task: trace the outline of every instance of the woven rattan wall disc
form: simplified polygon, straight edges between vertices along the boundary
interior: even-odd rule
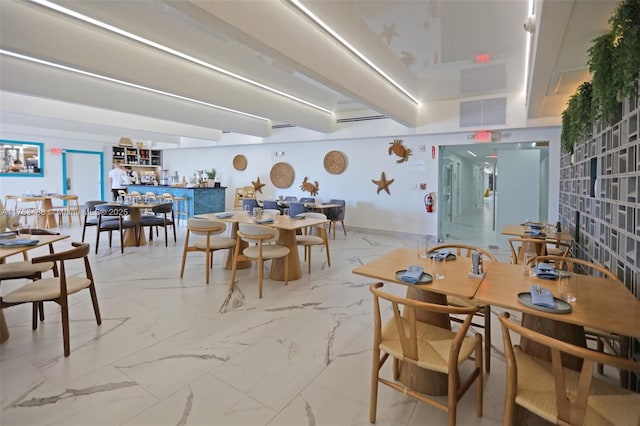
[[[289,188],[292,184],[294,180],[294,170],[288,163],[280,162],[273,166],[270,173],[270,177],[271,181],[275,187],[280,188]]]
[[[347,163],[347,158],[342,152],[338,151],[330,151],[325,155],[324,160],[324,167],[326,171],[332,174],[340,174],[346,169]]]
[[[233,165],[236,170],[241,171],[245,170],[247,166],[247,160],[245,156],[243,155],[236,155],[233,159]]]

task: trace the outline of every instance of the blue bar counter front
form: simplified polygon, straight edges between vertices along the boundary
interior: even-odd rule
[[[143,185],[142,185],[129,185],[127,192],[136,191],[142,193],[151,192],[157,195],[161,195],[165,193],[171,194],[175,197],[188,197],[189,213],[189,217],[200,214],[220,212],[225,211],[225,193],[226,187],[187,188],[181,187]]]

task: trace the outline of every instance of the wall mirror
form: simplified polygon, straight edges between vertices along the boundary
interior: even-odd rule
[[[0,140],[0,151],[2,156],[0,159],[0,176],[5,177],[40,177],[44,176],[44,144],[35,142],[29,142],[5,140]]]

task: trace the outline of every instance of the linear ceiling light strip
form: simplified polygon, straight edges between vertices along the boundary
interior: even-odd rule
[[[176,50],[116,27],[64,7],[46,0],[30,0],[32,2],[64,14],[95,26],[117,34],[175,56],[217,72],[279,95],[333,115],[333,111],[300,98],[237,74]]]
[[[291,3],[326,31],[345,47],[360,59],[401,92],[415,103],[419,105],[420,101],[407,90],[394,80],[375,64],[346,40],[330,27],[316,15],[307,8],[298,0],[290,0]]]
[[[129,82],[75,68],[41,59],[2,49],[0,49],[0,55],[4,55],[47,66],[79,74],[142,90],[190,102],[236,114],[269,122],[271,121],[267,118],[240,111],[217,105],[176,94]]]

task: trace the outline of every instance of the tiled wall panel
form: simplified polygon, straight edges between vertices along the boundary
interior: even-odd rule
[[[639,202],[640,168],[640,113],[637,97],[623,102],[621,120],[609,126],[597,125],[592,139],[575,147],[573,154],[563,154],[561,159],[559,208],[561,225],[577,238],[576,256],[603,265],[615,273],[630,291],[639,299],[640,251],[640,206]],[[631,350],[635,357],[640,357],[640,341],[634,340]],[[595,158],[597,162],[595,169],[596,176],[591,176],[591,161]],[[631,385],[635,390],[640,390],[640,383],[636,376]]]

